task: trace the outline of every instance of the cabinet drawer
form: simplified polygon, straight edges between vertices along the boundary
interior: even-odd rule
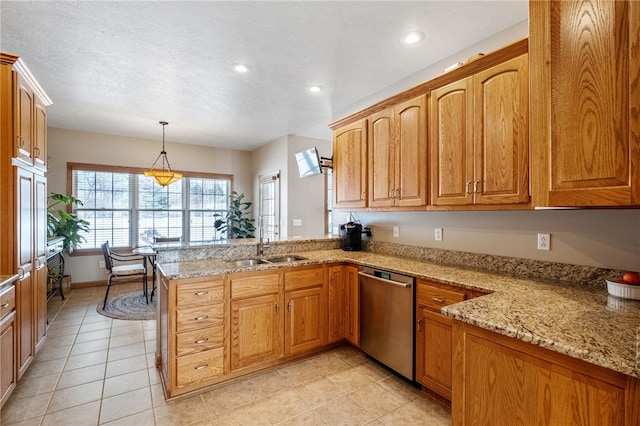
[[[177,358],[177,375],[176,379],[178,388],[196,382],[222,375],[224,371],[224,366],[223,347]]]
[[[220,347],[223,345],[223,325],[177,334],[176,339],[176,351],[178,357],[204,351]]]
[[[216,326],[223,325],[224,315],[224,304],[217,304],[208,306],[177,309],[176,312],[176,321],[177,319],[176,332],[178,333],[206,328]]]
[[[466,299],[466,296],[463,290],[457,291],[453,289],[446,289],[418,282],[417,297],[418,305],[435,310],[439,312],[442,307],[452,304],[460,302]]]
[[[203,305],[207,305],[217,303],[222,303],[224,300],[224,286],[223,279],[221,278],[215,280],[190,283],[181,283],[176,286],[177,290],[177,307]]]
[[[315,286],[322,286],[324,283],[324,272],[322,267],[315,267],[315,268],[299,270],[284,273],[284,287],[286,291]]]
[[[11,284],[11,286],[4,290],[0,295],[0,318],[2,318],[9,313],[14,310],[15,306],[15,286]]]
[[[273,294],[279,293],[280,285],[280,273],[271,273],[269,274],[251,274],[247,275],[231,276],[230,280],[231,298],[235,299]]]

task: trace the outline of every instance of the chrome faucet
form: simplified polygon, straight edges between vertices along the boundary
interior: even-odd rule
[[[264,256],[264,249],[269,247],[269,241],[267,238],[267,242],[265,245],[264,240],[264,235],[263,216],[261,216],[260,215],[258,224],[259,232],[259,241],[257,247],[257,256],[261,257]]]

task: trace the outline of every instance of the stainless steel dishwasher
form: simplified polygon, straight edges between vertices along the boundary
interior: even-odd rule
[[[360,307],[360,349],[378,361],[409,379],[414,381],[414,310],[415,278],[408,276],[367,267],[361,267],[359,273]]]

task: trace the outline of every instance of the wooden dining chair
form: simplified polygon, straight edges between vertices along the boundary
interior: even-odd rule
[[[114,281],[119,282],[130,282],[138,278],[142,278],[143,288],[143,292],[147,305],[149,302],[147,280],[147,264],[145,256],[130,254],[119,254],[111,252],[108,241],[101,245],[105,263],[105,267],[109,275],[106,292],[103,305],[103,309],[105,308],[110,288]]]

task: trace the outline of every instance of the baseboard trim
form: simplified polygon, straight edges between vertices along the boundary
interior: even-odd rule
[[[106,280],[99,280],[97,281],[76,282],[72,282],[70,286],[71,289],[87,288],[94,287],[99,287],[108,285]]]

